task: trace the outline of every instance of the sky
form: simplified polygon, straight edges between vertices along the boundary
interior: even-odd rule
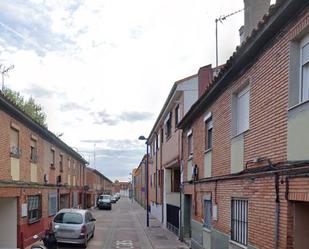
[[[131,170],[138,166],[146,149],[144,142],[137,140],[140,135],[148,136],[174,82],[196,73],[200,67],[210,64],[215,65],[215,19],[243,8],[243,0],[155,0],[0,0],[0,63],[4,66],[15,65],[4,82],[5,86],[21,92],[26,97],[32,96],[42,105],[47,117],[48,129],[56,134],[62,134],[61,139],[80,153],[95,168],[111,179],[127,181]],[[239,42],[239,29],[245,20],[241,11],[218,24],[219,50],[219,64],[223,63],[231,56]]]

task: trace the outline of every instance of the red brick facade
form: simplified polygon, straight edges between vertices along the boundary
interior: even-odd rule
[[[52,194],[56,195],[57,209],[65,207],[77,207],[81,208],[85,206],[85,192],[84,187],[86,183],[85,165],[86,161],[78,154],[54,135],[34,122],[26,115],[22,113],[8,100],[1,95],[0,118],[0,155],[0,200],[7,200],[3,198],[8,198],[15,201],[17,206],[15,216],[17,220],[16,228],[12,228],[12,232],[17,232],[17,248],[24,248],[33,242],[32,235],[44,232],[48,228],[53,215],[50,214],[50,203],[49,195]],[[29,212],[27,203],[30,196],[39,196],[40,200],[40,215],[38,220],[32,223],[29,222]],[[11,147],[10,141],[11,137],[11,129],[18,129],[18,146],[20,155],[15,157],[10,153]],[[37,160],[35,162],[31,160],[31,140],[35,140]],[[28,211],[22,218],[22,204],[27,206]],[[10,111],[1,108],[7,104],[14,108]],[[19,166],[14,167],[11,161],[13,159],[19,162]],[[12,174],[16,174],[18,179],[13,179]],[[52,163],[52,150],[54,154],[54,162]],[[32,171],[32,167],[35,168],[34,174]],[[3,226],[12,227],[2,223]],[[29,119],[26,121],[22,118]]]
[[[184,179],[187,180],[188,143],[187,132],[192,129],[194,145],[192,163],[198,167],[198,181],[184,182],[184,194],[192,196],[192,219],[203,224],[205,218],[204,207],[204,196],[211,196],[212,205],[216,205],[218,209],[218,220],[212,220],[212,228],[228,236],[231,234],[231,198],[240,198],[248,200],[248,244],[257,248],[269,249],[276,248],[275,238],[276,224],[276,200],[279,201],[279,223],[278,248],[295,248],[293,225],[296,201],[309,202],[308,178],[299,176],[301,172],[307,172],[309,168],[304,167],[300,172],[293,165],[289,168],[285,167],[280,168],[287,160],[288,109],[289,79],[289,65],[290,43],[295,37],[308,32],[309,20],[309,11],[307,7],[294,19],[287,24],[277,35],[267,42],[266,46],[256,58],[252,58],[250,65],[240,71],[236,79],[231,79],[221,94],[212,102],[206,105],[203,112],[198,113],[192,118],[187,119],[183,135],[183,141]],[[249,129],[243,133],[244,141],[244,164],[249,169],[239,174],[231,174],[231,145],[234,138],[232,129],[233,101],[233,95],[247,83],[250,87],[250,102]],[[205,123],[204,118],[208,112],[212,114],[213,130],[211,169],[211,177],[204,178],[205,132]],[[266,158],[270,160],[257,163],[250,161],[259,157]],[[262,166],[269,165],[269,161],[276,169],[269,168],[265,173]],[[278,174],[278,195],[279,199],[276,199],[276,174]],[[260,171],[251,171],[258,167]],[[296,176],[290,176],[292,170]]]

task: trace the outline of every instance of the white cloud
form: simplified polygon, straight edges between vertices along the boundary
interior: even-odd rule
[[[202,0],[172,0],[168,1],[132,0],[83,1],[67,0],[33,0],[25,2],[6,0],[0,3],[0,11],[7,14],[0,17],[0,21],[27,37],[23,39],[12,32],[0,28],[1,61],[8,64],[14,64],[15,68],[10,74],[10,78],[6,79],[6,84],[29,95],[30,86],[41,86],[32,93],[43,106],[48,115],[48,125],[52,131],[64,133],[63,140],[72,146],[81,148],[86,145],[80,141],[85,138],[94,139],[135,140],[140,135],[148,135],[173,83],[182,78],[197,73],[198,68],[210,63],[214,64],[215,56],[214,46],[215,42],[215,18],[232,12],[243,7],[243,1],[220,0],[213,2]],[[240,13],[219,24],[219,47],[220,63],[224,62],[231,54],[238,43],[238,30],[243,20],[243,13]],[[98,113],[104,109],[115,118],[124,113],[154,113],[151,119],[140,122],[119,122],[113,126],[102,124],[93,124],[93,117],[90,113]],[[137,166],[143,155],[140,151],[134,160],[129,162],[132,168]],[[44,93],[43,89],[56,93],[48,98],[43,94],[40,98],[38,91]],[[44,50],[44,53],[38,53],[37,48],[30,45],[28,39]],[[77,111],[74,107],[81,106],[87,108],[82,111]],[[125,164],[124,178],[129,166]],[[67,107],[65,111],[61,111],[61,107]],[[73,108],[71,112],[67,112],[69,107]],[[121,176],[118,169],[117,177]]]

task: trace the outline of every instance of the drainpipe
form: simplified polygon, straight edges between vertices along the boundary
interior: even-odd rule
[[[160,184],[161,201],[162,206],[161,210],[162,214],[161,223],[164,224],[164,204],[165,206],[164,199],[164,186],[165,188],[164,181],[165,176],[164,171],[164,169],[162,169],[162,157],[163,147],[162,149],[163,144],[161,138],[160,139],[160,170],[160,178],[161,186]],[[161,133],[163,132],[161,128]],[[162,136],[164,136],[163,134]]]
[[[275,208],[275,242],[275,249],[278,249],[279,247],[279,229],[280,211],[280,205],[279,188],[279,174],[277,173],[275,173],[275,189],[276,193]]]
[[[180,241],[184,242],[183,225],[183,221],[182,223],[183,217],[183,207],[182,203],[183,187],[182,178],[184,169],[183,154],[183,143],[182,134],[182,130],[180,130],[179,135],[179,144],[180,152],[179,150],[180,166],[180,214],[179,231],[179,237]]]

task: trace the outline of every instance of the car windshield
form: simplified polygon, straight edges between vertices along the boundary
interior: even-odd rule
[[[67,212],[69,213],[60,213],[54,218],[54,222],[56,223],[71,224],[82,224],[83,222],[83,218],[81,214],[77,213]]]
[[[110,199],[110,196],[108,195],[104,195],[102,199],[106,199],[104,200],[109,199]]]

